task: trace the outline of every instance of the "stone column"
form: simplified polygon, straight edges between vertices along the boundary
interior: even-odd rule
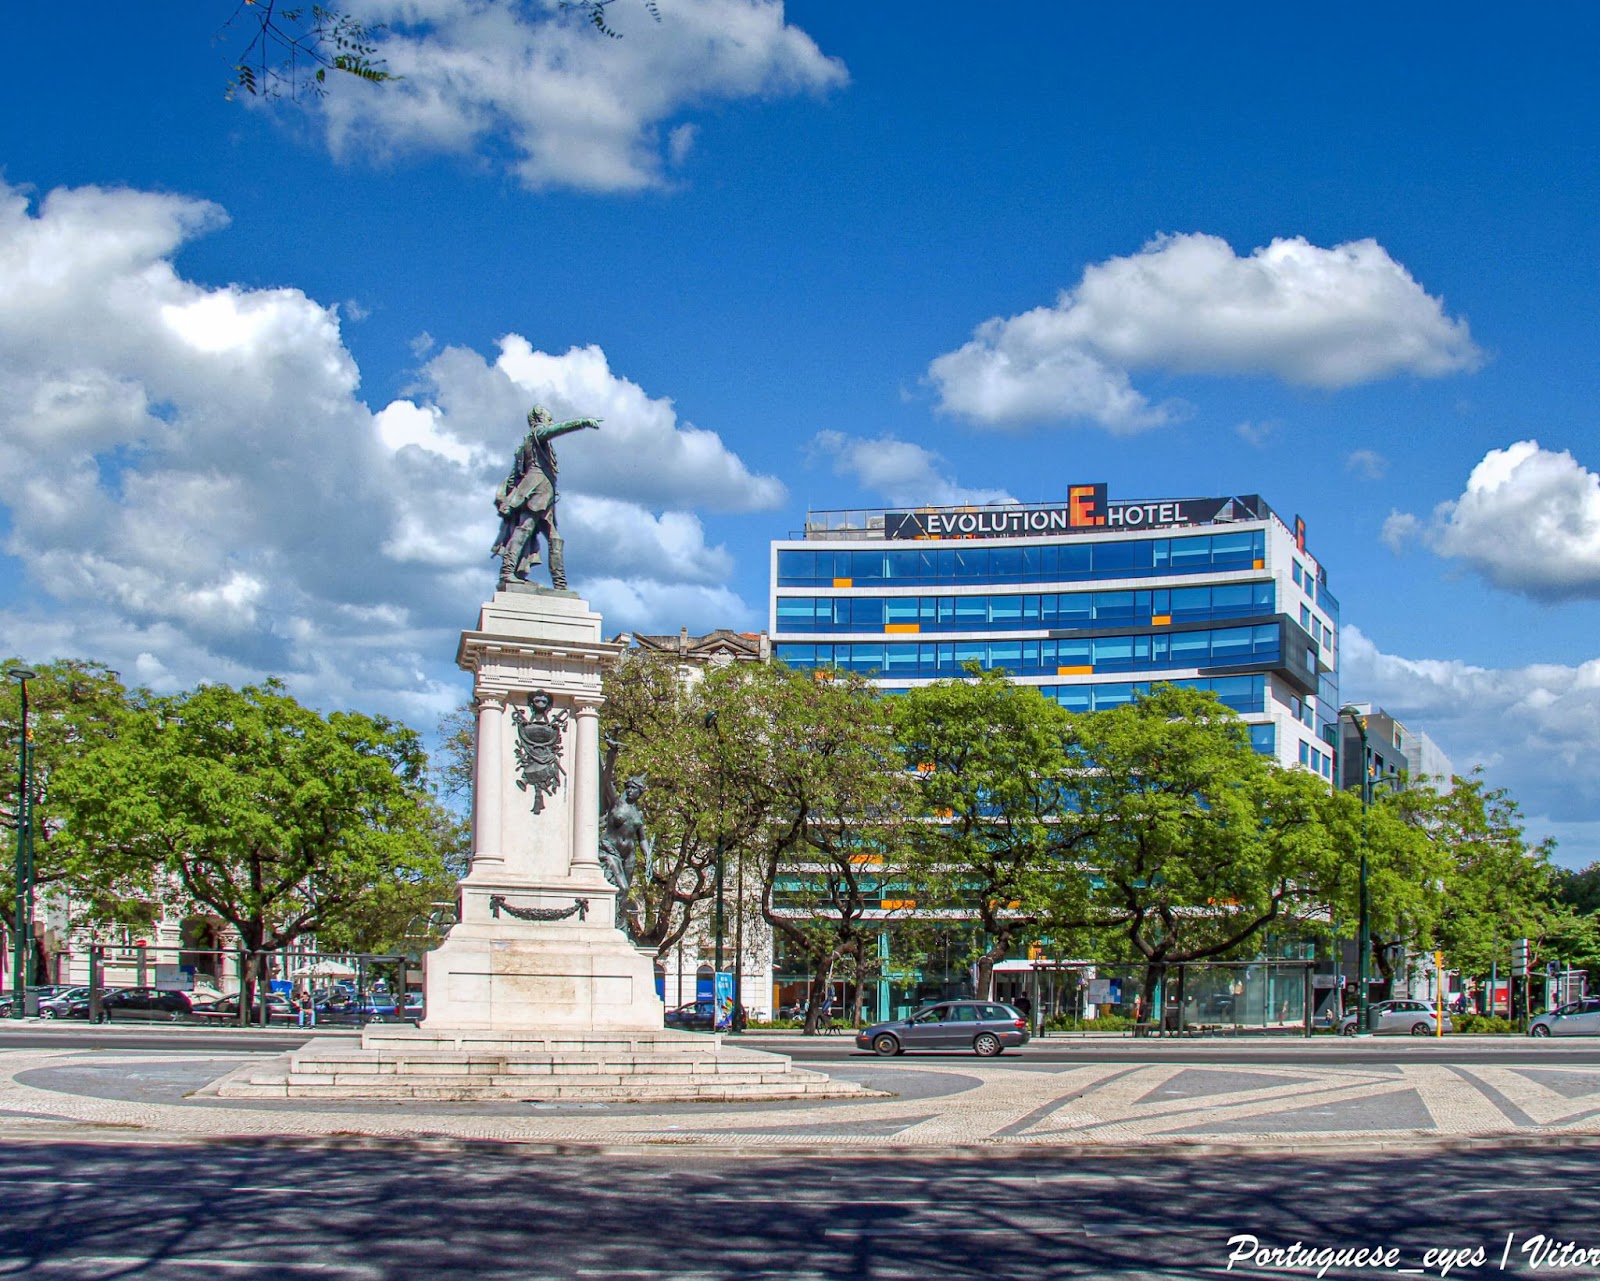
[[[573,876],[596,881],[603,880],[598,858],[600,792],[599,783],[599,714],[597,705],[583,702],[575,710],[576,728],[572,766],[573,826],[573,844],[570,868]]]
[[[503,730],[505,701],[500,697],[481,695],[476,699],[478,715],[473,804],[473,865],[500,865],[504,863],[504,847],[502,829]]]

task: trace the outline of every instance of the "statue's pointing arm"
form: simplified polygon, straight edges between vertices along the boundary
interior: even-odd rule
[[[538,429],[539,438],[547,441],[560,436],[584,429],[599,429],[601,419],[581,418],[549,424]]]

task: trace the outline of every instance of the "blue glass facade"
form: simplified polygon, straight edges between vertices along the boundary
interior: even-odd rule
[[[1083,669],[1078,674],[1220,666],[1280,666],[1283,655],[1283,632],[1278,622],[1247,626],[1141,634],[1026,640],[801,642],[774,641],[774,656],[793,667],[832,666],[887,678],[928,679],[960,676],[965,663],[976,662],[985,669],[1001,669],[1013,676],[1063,675],[1062,667]]]
[[[1276,612],[1276,588],[1271,580],[1161,589],[1025,594],[790,596],[776,599],[778,630],[784,634],[813,633],[882,632],[887,628],[914,628],[919,632],[1039,629],[1095,629],[1153,625],[1158,618],[1171,624],[1270,616]]]
[[[886,544],[883,549],[780,549],[777,561],[777,587],[867,586],[890,583],[908,586],[938,585],[1070,582],[1262,569],[1265,561],[1265,532],[1258,529],[1165,538],[1128,539],[1098,543],[1082,537],[1054,544],[991,547],[971,542],[950,546]]]
[[[774,545],[771,623],[774,657],[796,667],[835,666],[870,675],[890,690],[961,675],[967,664],[1005,672],[1077,712],[1123,705],[1160,682],[1206,690],[1248,719],[1252,745],[1286,764],[1316,768],[1339,705],[1335,653],[1339,603],[1327,589],[1325,574],[1292,528],[1256,499],[1245,510],[1186,523],[1182,515],[1163,529],[1084,528],[1050,536],[950,536],[958,520],[980,529],[1011,529],[1022,518],[987,509],[918,509],[917,534],[906,534],[905,513],[824,513],[807,525],[810,536]],[[922,519],[935,510],[951,513],[941,520]]]

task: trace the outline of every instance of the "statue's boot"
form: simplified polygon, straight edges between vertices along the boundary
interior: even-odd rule
[[[559,537],[553,536],[549,540],[549,555],[552,586],[558,590],[566,590],[568,585],[564,569],[564,540]]]

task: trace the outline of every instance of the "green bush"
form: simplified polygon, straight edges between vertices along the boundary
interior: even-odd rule
[[[1457,1032],[1476,1034],[1511,1034],[1516,1030],[1509,1020],[1499,1016],[1466,1013],[1451,1015],[1452,1025]]]
[[[1103,1032],[1126,1031],[1134,1028],[1134,1021],[1128,1017],[1112,1014],[1103,1014],[1094,1019],[1082,1020],[1074,1015],[1059,1015],[1045,1020],[1046,1031],[1078,1032],[1083,1031],[1098,1031]]]

